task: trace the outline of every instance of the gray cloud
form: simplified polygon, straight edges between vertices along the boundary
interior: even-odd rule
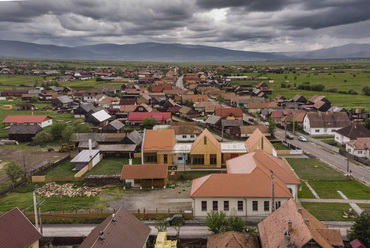
[[[152,41],[191,44],[210,45],[233,49],[268,51],[305,50],[349,43],[363,43],[370,42],[368,34],[370,4],[369,0],[258,0],[158,0],[154,1],[142,0],[131,1],[127,0],[30,0],[15,2],[0,2],[0,21],[1,39],[11,39],[48,44],[66,45],[71,46],[108,42],[121,44]]]

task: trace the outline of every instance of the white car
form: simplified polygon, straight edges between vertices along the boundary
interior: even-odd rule
[[[299,135],[298,140],[303,142],[307,142],[307,140],[304,136],[300,136]]]

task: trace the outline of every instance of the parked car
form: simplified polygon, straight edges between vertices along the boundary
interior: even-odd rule
[[[298,140],[303,142],[307,142],[307,140],[304,136],[300,136],[299,135]]]
[[[184,223],[184,218],[182,214],[175,214],[171,217],[166,218],[166,220],[169,224],[170,226],[174,224],[177,221],[182,221],[180,222]]]
[[[292,140],[294,139],[294,136],[290,134],[289,134],[285,136],[287,137],[285,138]]]
[[[269,122],[265,122],[263,123],[265,126],[269,126]]]

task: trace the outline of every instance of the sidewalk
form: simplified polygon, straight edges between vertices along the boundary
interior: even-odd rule
[[[299,201],[302,202],[315,202],[332,203],[345,203],[366,204],[370,204],[370,200],[360,200],[342,199],[324,199],[304,198],[300,198]]]

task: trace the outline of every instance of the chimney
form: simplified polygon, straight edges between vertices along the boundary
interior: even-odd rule
[[[104,233],[105,232],[101,231],[99,233],[99,239],[103,241],[104,241]]]
[[[290,233],[287,231],[284,236],[285,243],[284,248],[290,248],[291,246],[291,244]]]
[[[309,224],[309,218],[305,218],[305,222],[308,226]]]
[[[302,208],[300,207],[298,207],[298,213],[302,214]]]
[[[117,222],[116,216],[117,215],[113,213],[112,216],[112,220],[113,222]]]
[[[292,229],[292,221],[290,220],[288,220],[288,231],[289,233]]]
[[[92,143],[91,139],[88,140],[89,150],[89,155],[91,159],[92,156]]]

